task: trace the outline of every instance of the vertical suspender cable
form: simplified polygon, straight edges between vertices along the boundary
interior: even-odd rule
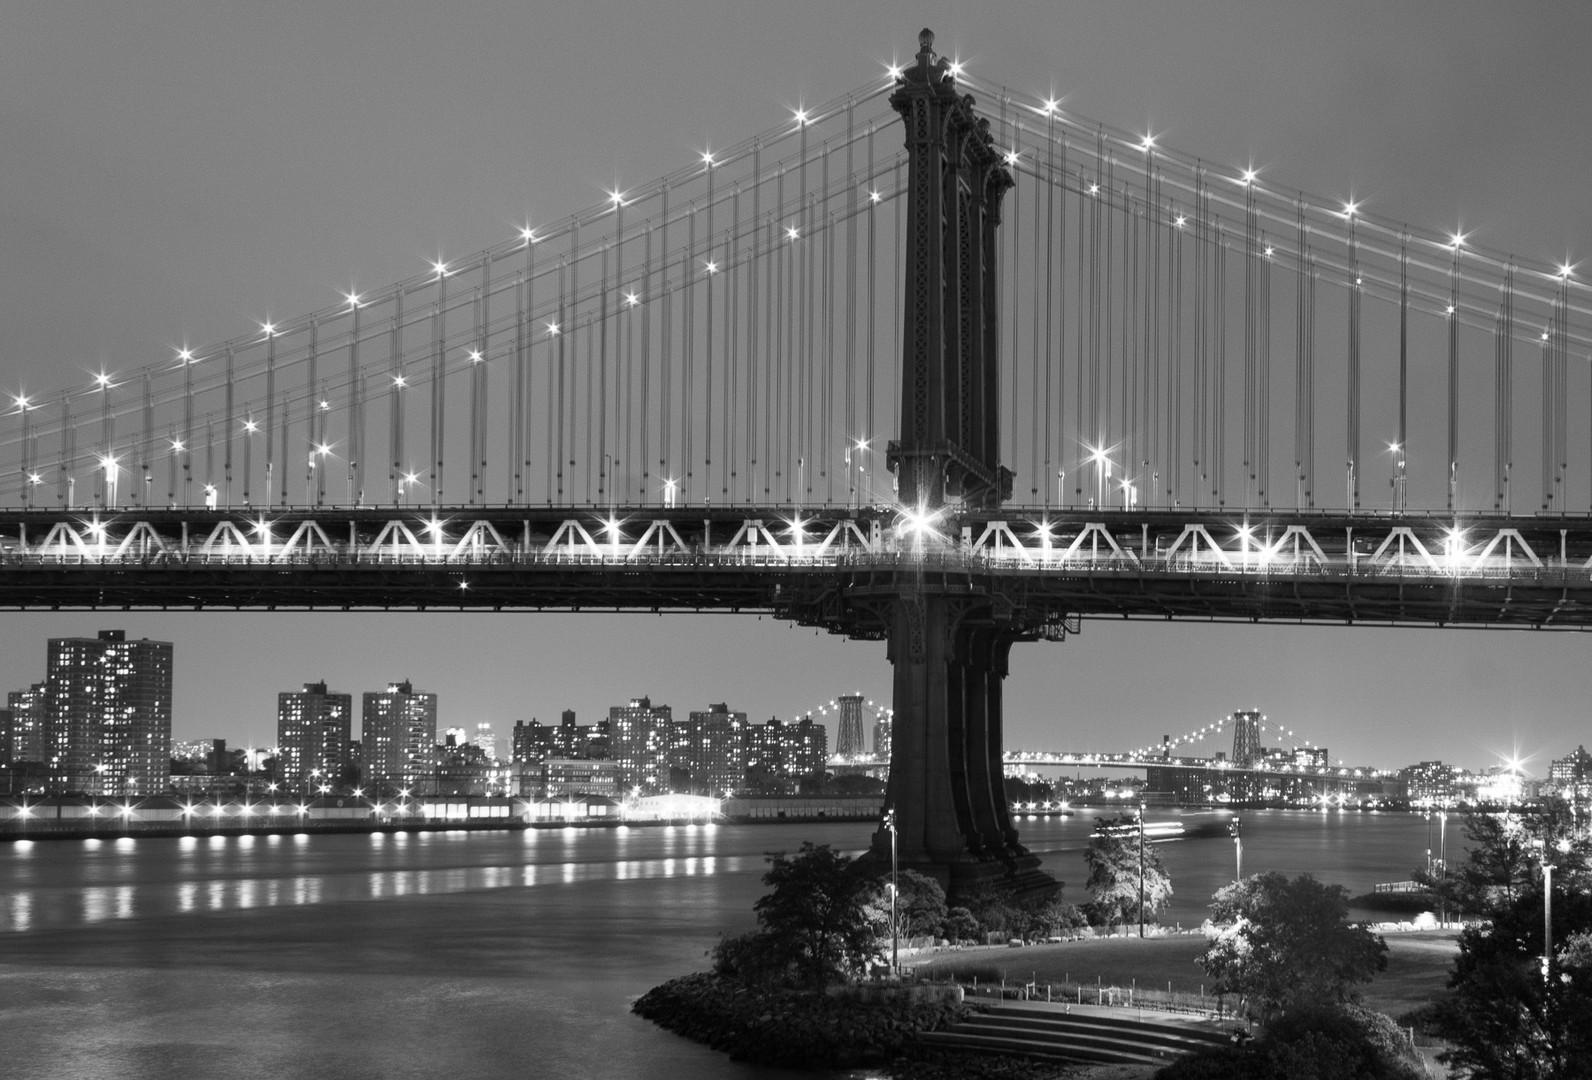
[[[598,380],[596,399],[597,450],[595,456],[597,471],[597,498],[600,503],[612,488],[614,467],[607,443],[608,396],[609,370],[608,366],[610,317],[609,298],[615,280],[609,276],[609,251],[617,252],[617,239],[601,249],[599,263],[598,296],[598,310],[599,330],[596,336]],[[616,237],[618,228],[617,219],[623,209],[616,205]],[[588,394],[588,415],[593,406]],[[588,370],[588,393],[590,375]]]
[[[446,409],[445,383],[446,365],[446,338],[447,272],[445,267],[438,271],[435,302],[432,313],[433,347],[433,373],[431,391],[431,502],[434,507],[443,500],[443,467]]]
[[[1304,470],[1307,386],[1306,281],[1306,254],[1308,241],[1304,202],[1301,198],[1296,203],[1296,224],[1295,299],[1296,329],[1295,348],[1296,368],[1295,372],[1294,451],[1294,468],[1296,493],[1295,510],[1304,507],[1304,489],[1308,479]]]
[[[275,463],[275,367],[276,333],[268,328],[266,332],[266,349],[265,422],[266,444],[264,482],[264,505],[269,506],[271,502],[271,490],[275,475],[274,467]],[[108,402],[108,388],[106,394]]]
[[[1361,281],[1358,259],[1356,222],[1352,209],[1347,212],[1349,261],[1348,330],[1347,467],[1347,497],[1350,509],[1357,510],[1360,504],[1358,462],[1360,447],[1360,326]]]
[[[360,329],[360,306],[356,298],[350,302],[352,308],[348,364],[349,410],[346,422],[350,447],[348,466],[349,500],[353,505],[362,506],[364,501],[365,424],[364,409],[364,382],[359,363]]]
[[[1258,314],[1258,265],[1255,181],[1251,179],[1244,182],[1244,274],[1245,278],[1243,348],[1243,468],[1245,475],[1245,507],[1250,509],[1255,492],[1257,477],[1258,437],[1257,417],[1258,407],[1257,362]]]
[[[1406,507],[1407,494],[1405,464],[1408,459],[1407,430],[1408,384],[1408,313],[1409,301],[1407,237],[1401,235],[1399,259],[1400,284],[1399,331],[1399,386],[1397,446],[1394,452],[1395,485],[1394,506],[1401,513]]]
[[[1457,496],[1458,385],[1458,348],[1460,267],[1461,245],[1456,239],[1453,250],[1449,300],[1447,307],[1447,481],[1447,507],[1450,512],[1456,510]]]
[[[656,294],[653,288],[653,260],[652,256],[654,224],[649,219],[644,230],[642,275],[639,298],[642,304],[639,314],[641,322],[640,389],[640,439],[641,478],[637,503],[645,504],[650,484],[650,468],[653,461],[650,438],[651,404],[650,400],[651,380],[650,354],[652,315],[658,306],[655,302]]]
[[[1260,238],[1261,247],[1260,278],[1260,335],[1258,345],[1257,413],[1258,445],[1257,455],[1258,497],[1262,508],[1269,508],[1268,480],[1269,476],[1271,321],[1271,276],[1272,254],[1263,231]]]
[[[738,464],[744,459],[737,446],[742,427],[737,425],[739,410],[741,369],[750,350],[740,348],[741,283],[743,274],[740,254],[741,236],[741,185],[737,183],[732,192],[732,226],[726,254],[727,266],[732,276],[729,281],[730,293],[726,326],[725,362],[727,369],[724,403],[725,460],[724,495],[726,502],[733,502],[739,474]]]
[[[1194,366],[1192,382],[1193,412],[1192,466],[1195,481],[1196,505],[1203,496],[1207,477],[1205,469],[1208,465],[1206,412],[1208,391],[1207,386],[1208,291],[1207,287],[1208,239],[1208,195],[1205,188],[1203,167],[1197,165],[1195,176],[1195,202],[1194,255],[1195,279],[1194,344]]]
[[[1167,503],[1169,507],[1179,507],[1181,502],[1183,394],[1182,352],[1183,338],[1183,257],[1182,252],[1185,218],[1174,205],[1168,208],[1174,225],[1168,236],[1169,255],[1167,268],[1171,307],[1168,332],[1169,347],[1168,364],[1168,425],[1169,443],[1165,460],[1168,471]]]
[[[660,305],[660,348],[661,356],[659,390],[659,441],[658,445],[660,476],[671,499],[676,490],[675,479],[671,474],[668,465],[671,436],[671,416],[672,336],[673,296],[668,277],[670,254],[668,243],[669,211],[669,183],[664,181],[661,191],[659,260],[662,270],[657,295]]]
[[[761,142],[753,143],[753,166],[751,180],[752,207],[750,226],[751,250],[747,262],[748,287],[747,320],[747,365],[746,427],[749,464],[747,483],[747,503],[756,503],[757,477],[759,460],[758,443],[759,367],[765,355],[759,348],[759,334],[763,304],[760,269],[763,259],[759,235],[762,228],[760,191],[763,177],[760,162]]]
[[[704,383],[703,416],[704,438],[704,498],[711,498],[713,479],[712,459],[713,439],[713,421],[714,299],[715,288],[714,229],[713,215],[714,207],[714,177],[711,163],[707,167],[707,192],[704,282],[705,299],[704,342]]]
[[[1225,506],[1225,466],[1227,338],[1226,262],[1227,242],[1219,216],[1215,223],[1215,331],[1216,339],[1214,420],[1213,479],[1212,494],[1217,507]]]

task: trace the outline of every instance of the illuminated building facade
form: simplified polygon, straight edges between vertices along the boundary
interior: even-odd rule
[[[1553,792],[1563,799],[1574,801],[1586,801],[1592,798],[1592,757],[1583,746],[1579,746],[1570,754],[1552,761],[1550,765],[1549,779]]]
[[[159,793],[169,786],[173,644],[145,639],[128,640],[122,630],[106,630],[94,638],[49,638],[43,731],[48,769],[48,789],[57,793],[78,792],[96,795],[141,795]]]
[[[654,706],[648,697],[633,698],[627,706],[611,706],[609,712],[609,756],[617,762],[620,782],[626,792],[638,787],[642,794],[658,794],[667,790],[669,775],[669,749],[672,721],[672,709],[666,705]]]
[[[287,790],[314,793],[320,786],[335,783],[349,762],[352,719],[352,695],[330,692],[325,682],[305,684],[302,692],[281,692],[278,697],[278,777]]]
[[[873,753],[886,762],[890,760],[893,711],[886,710],[880,713],[873,726]]]
[[[10,763],[15,764],[26,762],[44,763],[47,759],[45,726],[46,708],[46,683],[34,683],[29,689],[9,692],[7,696],[7,707],[11,714],[8,736]]]
[[[366,692],[362,694],[361,732],[365,782],[377,791],[421,790],[416,786],[433,777],[436,756],[437,694],[416,693],[408,680],[390,684],[384,692]]]
[[[723,796],[741,788],[745,780],[747,753],[746,741],[747,719],[745,712],[731,712],[726,703],[715,703],[706,710],[690,712],[685,721],[675,723],[671,732],[670,767],[686,773],[690,793]]]
[[[772,717],[765,725],[752,725],[748,731],[747,771],[772,780],[795,780],[805,776],[823,773],[828,755],[827,729],[808,715],[791,724]]]
[[[1399,770],[1399,781],[1404,795],[1412,804],[1430,806],[1446,806],[1454,804],[1460,796],[1460,786],[1457,767],[1438,761],[1424,761]]]

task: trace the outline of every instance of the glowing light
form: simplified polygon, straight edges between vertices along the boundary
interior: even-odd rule
[[[413,484],[418,482],[419,478],[419,474],[415,472],[410,472],[403,475],[403,479],[406,484]]]
[[[95,377],[96,383],[103,388],[108,388],[111,384],[111,377],[108,373],[100,372]]]
[[[621,208],[625,205],[623,192],[617,190],[608,192],[610,204],[616,209]]]
[[[1450,246],[1456,250],[1460,248],[1465,244],[1466,234],[1462,232],[1456,231],[1450,235]]]
[[[1049,98],[1044,101],[1042,110],[1044,114],[1049,115],[1056,113],[1059,109],[1061,103],[1060,99]]]
[[[1258,170],[1251,167],[1243,170],[1240,182],[1243,186],[1248,186],[1254,183],[1258,176]]]
[[[809,115],[805,109],[795,109],[793,113],[795,121],[798,127],[804,127],[810,122]]]
[[[171,440],[170,445],[171,452],[181,452],[185,450],[185,443],[181,440]]]
[[[638,294],[634,292],[628,292],[623,295],[626,302],[631,308],[640,305],[640,299]]]
[[[318,404],[319,408],[324,411],[330,409],[330,402],[322,398]]]
[[[902,528],[915,538],[920,539],[925,535],[934,533],[934,523],[944,509],[931,511],[921,505],[915,509],[903,508],[902,513],[903,522]]]
[[[787,235],[787,239],[791,240],[795,240],[799,238],[799,231],[797,227],[793,226],[787,226],[786,229]]]
[[[710,151],[704,151],[701,156],[701,160],[707,167],[711,168],[716,162],[713,153]]]
[[[1140,149],[1147,152],[1154,149],[1156,144],[1154,135],[1147,133],[1142,139],[1140,145]]]
[[[903,68],[893,62],[887,65],[886,64],[887,76],[893,80],[898,80],[903,76],[904,72]]]
[[[719,268],[715,261],[707,261],[705,264],[705,271],[710,274],[716,274]]]
[[[250,433],[254,433],[258,431],[259,427],[258,423],[251,419],[245,421],[243,425],[245,432]]]
[[[1015,166],[1019,163],[1020,157],[1020,152],[1013,150],[1005,152],[1004,159],[1004,163],[1009,167]]]
[[[554,322],[548,322],[546,325],[549,335],[557,335],[561,332],[559,323]]]
[[[1558,272],[1558,276],[1563,280],[1568,280],[1573,276],[1574,270],[1574,264],[1566,262],[1559,265]]]
[[[520,229],[520,237],[528,244],[536,243],[538,239],[533,228],[527,224]]]
[[[28,480],[30,484],[35,486],[40,485],[43,483],[42,475],[36,472],[28,474]]]
[[[1355,201],[1351,200],[1345,203],[1341,215],[1346,218],[1351,218],[1358,212],[1360,204]]]
[[[117,458],[113,455],[102,455],[99,459],[100,466],[108,472],[112,472],[116,470],[117,464]]]
[[[447,276],[448,271],[448,267],[446,263],[441,261],[433,261],[432,266],[433,272],[440,278]]]
[[[869,196],[870,202],[876,204],[882,201],[882,193],[875,189],[869,190]]]
[[[355,291],[351,291],[344,294],[345,299],[351,308],[358,308],[361,304],[362,295]]]
[[[1545,341],[1549,340],[1550,336],[1549,331],[1545,330],[1540,335],[1541,340]]]
[[[192,362],[193,356],[191,349],[185,347],[178,350],[178,360],[185,363]]]
[[[332,449],[330,445],[325,443],[316,444],[315,452],[323,457],[330,454]]]
[[[478,349],[472,349],[467,353],[472,363],[480,363],[483,359],[483,353]]]
[[[1098,183],[1091,183],[1088,190],[1090,195],[1098,195],[1100,188]]]
[[[1270,246],[1267,246],[1264,251],[1265,257],[1270,258],[1274,255],[1274,247]]]
[[[1185,227],[1187,220],[1186,215],[1178,215],[1175,221],[1175,226],[1180,229]]]
[[[438,519],[432,519],[426,523],[426,530],[434,535],[441,533],[443,525]]]
[[[13,395],[14,402],[20,411],[26,411],[29,407],[29,399],[24,395]]]
[[[955,78],[959,78],[965,69],[965,66],[959,61],[952,60],[948,65],[949,73]]]
[[[1455,314],[1456,310],[1455,304],[1448,304],[1446,310],[1447,314],[1451,315]]]
[[[395,389],[400,389],[407,386],[407,381],[405,376],[401,375],[397,375],[393,377],[393,384]]]

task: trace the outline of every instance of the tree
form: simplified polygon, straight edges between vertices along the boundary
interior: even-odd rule
[[[1154,846],[1143,839],[1138,820],[1127,814],[1114,819],[1097,819],[1097,830],[1083,853],[1090,872],[1085,886],[1091,897],[1090,904],[1095,920],[1108,926],[1141,921],[1140,898],[1143,897],[1142,921],[1155,922],[1159,912],[1169,905],[1173,892],[1169,873]]]
[[[780,852],[767,856],[770,867],[761,880],[772,890],[754,904],[763,937],[775,956],[787,959],[799,980],[815,988],[851,977],[880,955],[880,928],[872,916],[880,902],[880,884],[870,871],[847,856],[808,841],[790,858]]]
[[[899,891],[896,907],[901,937],[937,936],[941,933],[947,914],[945,891],[936,880],[910,869],[900,871],[896,878]]]
[[[1293,1003],[1316,1004],[1357,1000],[1357,986],[1386,968],[1387,943],[1360,924],[1348,924],[1348,892],[1343,886],[1320,883],[1307,873],[1293,879],[1269,871],[1223,887],[1213,897],[1211,918],[1204,925],[1208,946],[1198,962],[1215,981],[1216,992],[1250,994],[1268,1013]]]
[[[979,931],[979,922],[968,908],[956,905],[948,910],[944,926],[946,935],[953,943],[973,939]]]
[[[1432,891],[1445,908],[1487,915],[1514,907],[1539,875],[1540,854],[1544,847],[1555,848],[1556,877],[1567,885],[1588,880],[1592,842],[1581,835],[1569,804],[1553,798],[1527,812],[1467,812],[1462,825],[1467,844],[1464,860],[1452,872],[1433,875],[1418,869],[1412,877]]]
[[[1545,979],[1542,964],[1543,895],[1540,880],[1516,893],[1514,902],[1494,908],[1490,925],[1467,928],[1460,936],[1460,951],[1450,983],[1453,995],[1437,1007],[1437,1026],[1454,1047],[1444,1058],[1460,1075],[1515,1080],[1565,1080],[1592,1075],[1592,898],[1583,889],[1561,888],[1556,873],[1552,908],[1554,959],[1549,978]]]

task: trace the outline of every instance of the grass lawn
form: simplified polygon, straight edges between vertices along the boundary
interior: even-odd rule
[[[951,972],[968,981],[976,974],[980,982],[1006,980],[1011,983],[1095,983],[1097,979],[1107,986],[1167,990],[1195,994],[1210,982],[1195,961],[1205,948],[1204,937],[1194,935],[1157,938],[1117,937],[1019,948],[982,948],[922,956],[914,960],[920,975],[943,978]],[[1454,934],[1434,932],[1388,934],[1388,969],[1363,988],[1366,1006],[1394,1017],[1425,1002],[1443,996],[1457,945]]]

